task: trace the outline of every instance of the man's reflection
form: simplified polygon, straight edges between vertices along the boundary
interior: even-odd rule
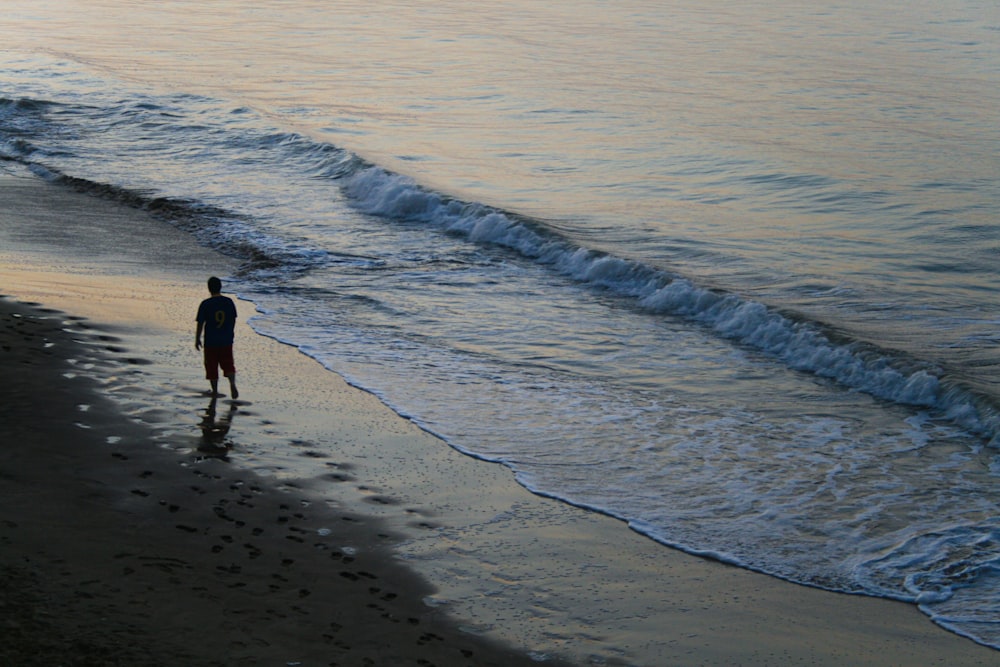
[[[229,404],[229,410],[221,416],[217,416],[217,398],[213,396],[199,425],[202,431],[202,438],[198,450],[206,455],[225,458],[233,443],[227,437],[230,430],[233,417],[237,411],[237,406],[234,401]]]

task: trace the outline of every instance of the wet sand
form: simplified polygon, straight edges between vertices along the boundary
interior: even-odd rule
[[[245,323],[253,308],[243,301],[236,348],[242,401],[208,399],[193,345],[193,314],[208,274],[229,275],[233,262],[194,245],[188,236],[135,210],[20,176],[0,179],[0,309],[0,363],[3,367],[0,467],[0,567],[3,613],[0,663],[28,665],[289,665],[517,665],[562,655],[576,664],[868,664],[995,664],[1000,654],[939,629],[910,605],[816,591],[666,549],[627,530],[620,522],[528,494],[504,468],[464,457],[292,348],[253,333]]]
[[[177,345],[144,348],[137,340],[159,345],[175,336],[164,332],[155,293],[168,285],[155,281],[132,291],[110,276],[36,255],[37,271],[17,263],[0,268],[0,361],[4,382],[0,384],[0,579],[0,665],[490,665],[535,664],[525,653],[460,630],[443,612],[422,602],[433,589],[391,555],[393,538],[382,521],[321,500],[289,479],[277,484],[231,462],[240,439],[252,437],[252,401],[211,400],[202,392],[208,386],[172,387],[162,394],[171,379],[146,380],[156,375],[157,357],[177,354]],[[43,295],[49,303],[79,304],[78,312],[108,316],[107,325],[33,301]],[[279,438],[272,419],[259,418],[256,429],[273,431],[264,441]],[[298,361],[299,354],[272,341],[258,340]],[[250,379],[247,394],[259,393],[262,387]],[[193,347],[193,330],[182,341]]]
[[[82,365],[109,373],[127,372],[138,360],[105,359],[99,352],[111,338],[62,313],[45,312],[1,302],[0,313],[6,381],[3,386],[2,515],[4,640],[0,644],[0,661],[8,665],[183,665],[390,664],[528,664],[527,658],[497,649],[455,630],[420,602],[430,589],[388,557],[378,522],[314,504],[306,495],[270,487],[255,476],[197,451],[181,454],[150,446],[155,439],[149,428],[123,417],[88,377],[74,370]]]

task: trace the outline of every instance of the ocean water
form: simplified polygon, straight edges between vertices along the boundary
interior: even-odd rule
[[[257,3],[13,0],[0,16],[0,163],[154,211],[243,264],[228,286],[258,306],[253,328],[297,347],[469,456],[503,463],[533,492],[610,515],[655,541],[803,584],[912,602],[942,627],[1000,649],[1000,7],[995,2],[873,3],[552,0],[494,3],[289,0]]]

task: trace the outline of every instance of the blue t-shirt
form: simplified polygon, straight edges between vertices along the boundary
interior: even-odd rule
[[[196,321],[204,324],[205,334],[205,339],[204,343],[206,347],[220,347],[234,345],[234,330],[237,314],[234,302],[229,297],[218,295],[204,300],[199,307]]]

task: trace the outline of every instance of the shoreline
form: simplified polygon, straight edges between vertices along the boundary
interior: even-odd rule
[[[386,546],[391,538],[377,520],[319,504],[308,494],[282,490],[201,447],[185,454],[148,446],[156,437],[148,426],[123,417],[91,376],[73,371],[83,365],[107,373],[126,372],[141,359],[116,360],[101,353],[116,338],[82,318],[1,299],[0,334],[9,380],[0,393],[5,409],[1,486],[5,500],[0,513],[1,573],[5,584],[2,596],[6,625],[0,654],[7,664],[165,665],[284,664],[406,664],[533,664],[528,656],[462,632],[420,601],[432,588],[393,560]]]
[[[305,664],[361,664],[361,650],[377,651],[379,641],[434,653],[434,664],[534,664],[530,651],[596,664],[991,664],[998,653],[936,627],[912,605],[809,589],[665,548],[631,531],[619,521],[535,496],[516,485],[507,469],[463,456],[296,350],[255,333],[245,324],[251,307],[243,301],[236,349],[242,401],[216,403],[215,421],[228,415],[229,462],[199,450],[210,408],[193,345],[194,308],[204,292],[204,276],[235,270],[232,261],[196,246],[188,236],[133,209],[37,181],[0,176],[0,191],[10,203],[0,214],[0,291],[20,300],[44,303],[58,327],[87,332],[93,353],[68,371],[94,384],[88,390],[67,384],[61,410],[47,406],[44,394],[23,405],[14,398],[5,424],[21,441],[32,433],[32,415],[45,415],[54,453],[82,434],[123,439],[91,442],[100,453],[53,472],[50,454],[32,453],[38,502],[18,505],[20,513],[50,512],[74,484],[96,514],[119,510],[132,521],[128,527],[84,513],[70,525],[86,548],[70,552],[78,581],[120,581],[125,568],[159,586],[195,575],[257,594],[240,602],[242,615],[313,655]],[[277,611],[310,606],[306,618],[345,613],[338,603],[354,583],[342,571],[360,577],[347,612],[353,618],[378,611],[419,624],[374,620],[371,640],[344,628],[330,643],[319,634],[300,644]],[[165,561],[149,560],[122,566],[124,550],[99,552],[86,535],[107,535],[165,550],[180,536],[186,542]],[[186,633],[128,595],[102,603],[109,614],[140,607],[154,627],[164,622],[164,646]],[[244,662],[299,659],[227,628],[214,633],[245,644]],[[37,563],[48,543],[41,536],[12,543],[3,553]],[[4,488],[26,454],[8,454],[0,476]],[[125,437],[106,423],[139,425],[144,434]],[[79,605],[78,590],[65,580],[55,592]],[[374,664],[407,664],[417,653],[395,660],[379,653]],[[19,528],[4,528],[4,540],[23,533],[26,523],[9,517]],[[281,556],[291,546],[309,543],[308,555]],[[360,638],[351,653],[335,644],[347,636]],[[100,410],[89,392],[116,397]],[[114,227],[143,230],[123,240]],[[361,569],[379,580],[365,587]],[[174,623],[187,610],[172,605]],[[275,575],[305,583],[286,586]],[[177,259],[167,269],[160,252]],[[101,570],[109,558],[119,569]],[[56,372],[48,387],[63,383]]]

